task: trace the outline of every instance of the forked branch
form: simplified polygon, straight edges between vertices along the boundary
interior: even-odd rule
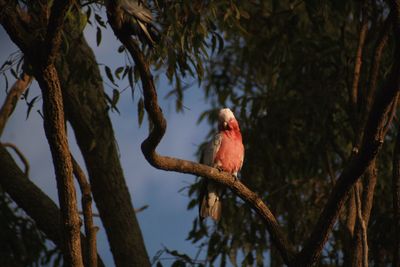
[[[132,38],[118,28],[116,21],[119,11],[116,7],[116,1],[111,1],[107,8],[109,19],[116,35],[126,47],[134,60],[139,70],[143,88],[144,100],[145,108],[153,124],[153,128],[142,144],[141,148],[144,155],[147,160],[153,167],[164,170],[191,174],[213,180],[228,187],[251,206],[263,219],[273,239],[285,262],[288,263],[292,260],[295,253],[293,246],[288,241],[282,231],[276,219],[264,201],[239,181],[235,179],[232,175],[199,163],[160,155],[156,152],[156,148],[165,134],[167,124],[162,112],[158,104],[157,94],[149,65],[140,49]]]

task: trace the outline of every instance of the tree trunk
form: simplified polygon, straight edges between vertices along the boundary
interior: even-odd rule
[[[94,198],[106,231],[116,266],[120,267],[127,266],[150,266],[150,261],[145,247],[144,242],[131,200],[120,163],[112,125],[108,116],[102,80],[93,52],[86,42],[81,34],[77,34],[71,38],[68,53],[65,57],[66,61],[58,65],[60,73],[66,110],[67,120],[71,123],[79,146],[86,164]]]

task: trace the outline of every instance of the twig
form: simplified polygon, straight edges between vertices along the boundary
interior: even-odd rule
[[[356,115],[358,102],[358,92],[359,84],[360,72],[362,64],[362,54],[368,28],[368,22],[365,10],[366,10],[365,5],[366,5],[364,2],[364,6],[362,9],[362,19],[361,28],[359,34],[358,46],[357,49],[355,58],[355,62],[352,87],[350,95],[351,107],[353,111],[353,115]]]
[[[9,147],[13,149],[19,157],[20,159],[23,163],[25,167],[25,171],[24,174],[27,178],[29,175],[30,166],[28,161],[21,151],[19,150],[17,146],[11,143],[3,143],[0,145],[3,145],[5,147]]]
[[[32,80],[32,76],[30,76],[25,73],[23,73],[20,79],[16,80],[16,81],[10,90],[5,100],[3,105],[0,110],[0,138],[2,134],[8,119],[14,110],[20,97],[30,84]]]
[[[400,267],[400,132],[398,129],[396,143],[393,155],[393,159],[392,188],[393,206],[394,222],[394,232],[396,236],[394,237],[395,242],[393,248],[393,267]]]
[[[87,244],[86,243],[87,253],[87,261],[88,267],[97,267],[97,259],[96,238],[96,234],[98,230],[98,227],[95,227],[93,222],[92,205],[92,201],[91,190],[90,185],[83,171],[71,153],[71,158],[73,166],[73,171],[76,178],[79,184],[82,193],[82,197],[81,199],[83,211],[85,231]]]
[[[145,205],[139,208],[135,209],[134,210],[135,213],[139,213],[143,211],[149,207],[149,205]],[[92,217],[96,217],[100,218],[100,214],[96,213],[92,213]],[[79,211],[79,214],[83,215],[85,214],[81,211]]]
[[[354,187],[353,189],[355,193],[356,207],[357,215],[357,219],[361,227],[362,248],[362,266],[364,267],[368,267],[368,252],[367,231],[366,226],[362,213],[362,207],[360,193],[360,189],[361,185],[359,180]]]

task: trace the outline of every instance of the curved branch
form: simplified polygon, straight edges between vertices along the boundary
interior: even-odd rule
[[[30,76],[25,73],[23,73],[20,79],[17,80],[14,84],[10,90],[0,111],[0,138],[2,134],[8,119],[14,110],[16,105],[19,98],[27,88],[30,84],[32,80],[32,76]]]
[[[9,147],[13,149],[23,163],[25,167],[25,170],[24,175],[28,177],[29,175],[29,170],[30,168],[29,163],[25,156],[23,154],[18,148],[17,146],[11,143],[2,143],[0,144],[4,147]]]
[[[288,241],[286,237],[283,233],[276,219],[264,201],[239,181],[229,174],[199,163],[160,155],[156,152],[156,148],[165,134],[167,125],[161,109],[158,104],[157,94],[149,65],[143,55],[135,41],[119,29],[116,18],[119,11],[116,7],[115,3],[112,3],[107,6],[109,19],[116,35],[126,47],[134,60],[139,70],[143,88],[144,100],[145,108],[153,125],[148,137],[143,141],[141,147],[142,151],[147,161],[155,168],[170,171],[191,174],[213,180],[228,187],[247,203],[262,217],[274,243],[280,252],[285,263],[289,264],[293,258],[295,253],[293,246]]]

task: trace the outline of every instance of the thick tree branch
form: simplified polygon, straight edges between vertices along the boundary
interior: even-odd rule
[[[130,193],[126,184],[112,125],[107,111],[107,107],[102,80],[94,54],[81,33],[67,30],[67,36],[70,46],[66,55],[66,61],[58,65],[62,87],[67,120],[71,123],[88,172],[93,196],[108,238],[115,265],[119,267],[141,266],[145,267],[151,265],[145,246],[143,238],[131,199]],[[81,69],[87,70],[87,75],[81,75]]]
[[[336,220],[346,198],[352,187],[359,178],[369,166],[376,156],[382,145],[384,138],[384,127],[387,122],[388,114],[393,103],[397,97],[400,86],[400,47],[397,43],[394,57],[392,69],[387,81],[377,95],[376,100],[373,104],[364,131],[364,137],[358,154],[353,157],[348,165],[343,171],[311,235],[307,241],[302,251],[297,258],[298,262],[298,266],[308,266],[318,258],[331,230]]]
[[[2,134],[6,124],[9,117],[12,113],[13,112],[17,102],[22,94],[27,88],[30,84],[32,80],[32,77],[24,73],[23,73],[21,78],[17,80],[11,88],[5,100],[3,105],[0,110],[0,138]]]
[[[22,172],[9,153],[3,146],[0,146],[0,167],[2,175],[0,175],[0,185],[10,196],[17,204],[21,208],[34,220],[38,228],[65,253],[65,249],[63,241],[62,227],[60,217],[60,211],[56,204],[40,189],[28,179],[26,175]],[[100,267],[104,266],[104,264],[99,256],[98,266]],[[83,241],[85,237],[81,235]],[[84,249],[82,253],[86,251]]]
[[[53,63],[57,54],[62,41],[62,30],[66,14],[71,5],[73,1],[71,0],[55,0],[52,6],[46,35],[45,40],[45,47],[44,54],[46,57],[46,65]]]
[[[73,168],[73,172],[79,184],[82,194],[82,207],[83,211],[86,240],[87,257],[86,262],[88,267],[96,267],[97,265],[96,235],[98,228],[94,226],[93,220],[92,207],[92,201],[91,190],[90,185],[87,179],[85,174],[77,162],[71,154]]]
[[[76,192],[72,175],[73,170],[65,127],[65,123],[61,89],[56,69],[52,63],[45,68],[40,70],[35,74],[42,90],[43,102],[44,126],[45,132],[49,143],[55,169],[59,199],[61,209],[64,228],[64,235],[67,253],[63,256],[67,266],[83,266],[81,251],[80,234],[80,222],[78,212],[76,197]]]
[[[129,51],[139,70],[143,87],[145,108],[153,124],[153,128],[146,139],[143,142],[141,147],[144,155],[147,160],[153,167],[164,170],[192,174],[210,179],[228,187],[251,206],[263,219],[268,229],[272,239],[280,252],[285,262],[289,265],[294,255],[294,250],[291,244],[287,240],[274,216],[262,199],[231,175],[205,165],[185,160],[159,155],[155,150],[165,133],[166,129],[166,121],[158,104],[157,95],[152,75],[148,64],[138,46],[130,37],[121,31],[118,27],[117,19],[119,10],[116,7],[115,1],[111,1],[107,8],[109,19],[116,35]]]
[[[26,31],[21,23],[22,19],[19,19],[19,14],[17,11],[16,5],[14,1],[0,0],[0,22],[10,37],[13,42],[25,53],[29,50],[29,45],[32,44],[29,40],[30,33]]]
[[[364,116],[363,121],[365,122],[370,111],[372,106],[374,97],[376,93],[377,82],[378,78],[381,59],[383,50],[387,43],[388,37],[389,32],[391,27],[393,17],[393,13],[391,12],[386,19],[378,37],[374,50],[373,60],[371,64],[370,74],[369,79],[369,86],[366,95],[365,103]]]

